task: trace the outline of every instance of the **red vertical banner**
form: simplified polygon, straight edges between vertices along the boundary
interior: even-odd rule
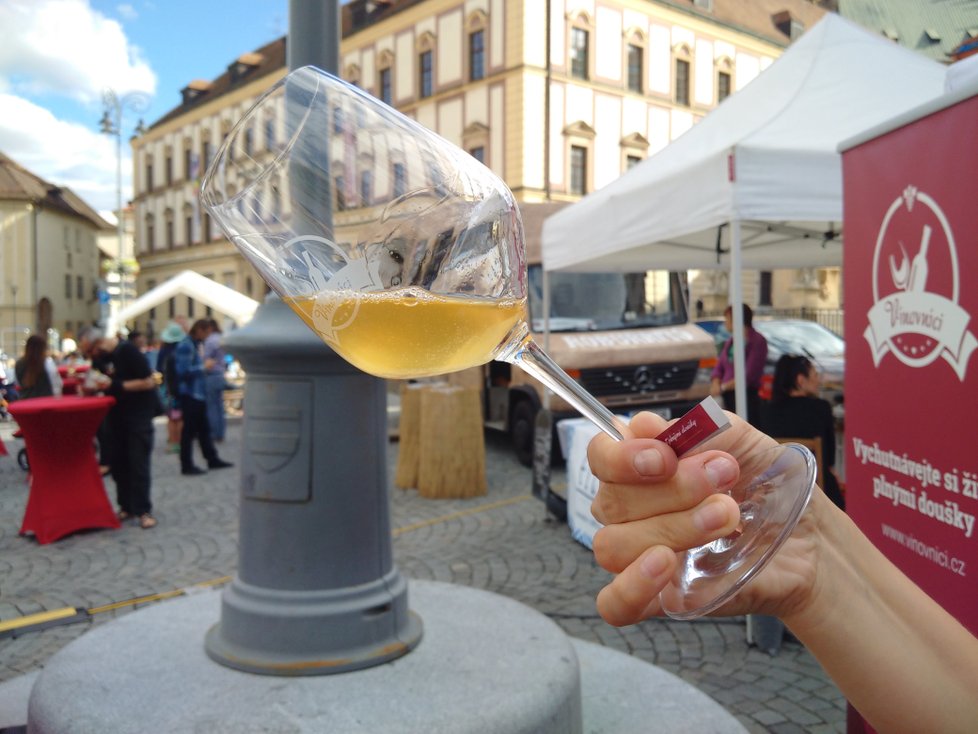
[[[876,546],[932,597],[973,632],[978,635],[978,322],[978,195],[978,97],[971,97],[844,151],[844,247],[846,366],[846,457],[847,511]]]

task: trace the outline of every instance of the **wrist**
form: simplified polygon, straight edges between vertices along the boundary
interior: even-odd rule
[[[876,552],[874,548],[846,514],[835,506],[818,488],[802,522],[815,524],[805,541],[811,543],[815,560],[807,593],[801,595],[781,617],[792,632],[802,641],[817,637],[823,629],[830,634],[845,624],[846,605],[838,603],[840,599],[851,599],[851,589],[865,588],[864,571],[858,567],[859,559],[866,553]]]

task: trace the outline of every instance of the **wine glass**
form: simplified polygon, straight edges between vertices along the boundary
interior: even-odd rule
[[[337,353],[365,372],[382,378],[410,379],[457,371],[496,359],[517,365],[563,398],[615,439],[621,439],[623,423],[558,367],[531,338],[526,311],[527,277],[521,217],[512,193],[498,177],[469,154],[361,90],[312,66],[290,72],[265,93],[232,129],[204,176],[200,199],[231,240],[277,294]]]

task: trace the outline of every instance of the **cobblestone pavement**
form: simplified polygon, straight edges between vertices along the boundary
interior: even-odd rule
[[[566,525],[547,518],[542,504],[530,496],[530,471],[519,465],[500,436],[487,435],[488,496],[465,500],[426,500],[413,491],[390,490],[395,559],[405,576],[467,585],[509,596],[541,611],[572,635],[635,656],[676,674],[717,700],[752,732],[844,732],[846,702],[803,646],[788,640],[776,658],[746,645],[743,619],[683,621],[657,620],[622,629],[607,626],[596,614],[593,598],[608,578],[587,549],[573,541]],[[153,498],[159,527],[146,531],[128,523],[121,530],[82,532],[45,546],[18,534],[27,495],[26,475],[15,464],[16,439],[10,439],[11,424],[2,425],[0,433],[12,456],[0,458],[0,622],[68,606],[91,611],[89,619],[0,639],[0,683],[42,668],[48,657],[89,629],[157,601],[135,599],[224,583],[237,564],[238,469],[217,471],[187,479],[179,474],[177,457],[164,453],[164,425],[157,425],[157,445],[153,460]],[[232,421],[226,442],[219,446],[222,457],[238,463],[241,449],[241,423]],[[397,443],[389,445],[390,477],[396,461]]]

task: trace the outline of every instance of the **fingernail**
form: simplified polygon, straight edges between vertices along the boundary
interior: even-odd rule
[[[656,476],[661,474],[664,466],[664,462],[663,458],[657,449],[651,448],[642,451],[635,455],[633,462],[634,468],[640,475],[647,476]]]
[[[727,484],[733,481],[737,473],[737,467],[734,461],[725,457],[717,457],[706,463],[704,467],[707,476],[712,485],[716,488]]]
[[[667,549],[663,548],[655,548],[643,558],[640,565],[640,569],[643,575],[652,580],[657,580],[664,572],[668,565]]]
[[[711,532],[720,528],[726,524],[727,517],[727,513],[720,503],[716,502],[711,502],[697,509],[693,515],[693,524],[702,532]]]

